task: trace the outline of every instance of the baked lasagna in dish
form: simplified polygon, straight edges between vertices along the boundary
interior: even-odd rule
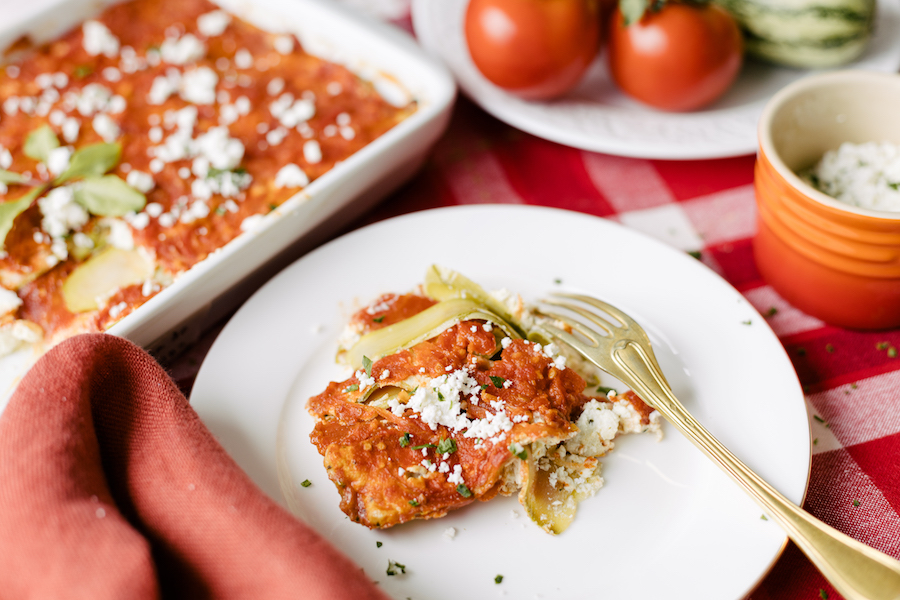
[[[520,298],[504,291],[489,293],[454,271],[432,266],[421,288],[414,293],[385,295],[353,315],[340,344],[338,358],[354,371],[347,380],[330,383],[325,391],[309,400],[307,407],[316,422],[310,439],[323,456],[327,473],[341,494],[340,507],[351,519],[371,528],[385,528],[415,519],[435,518],[478,500],[517,493],[529,517],[549,533],[561,533],[573,520],[578,502],[593,495],[603,484],[599,458],[611,450],[620,434],[650,432],[661,435],[659,414],[631,392],[619,394],[599,386],[599,372],[536,333],[535,325],[543,316],[525,307]]]
[[[307,54],[293,35],[263,31],[205,0],[135,0],[115,5],[56,40],[34,49],[24,40],[9,49],[0,72],[0,355],[29,344],[46,347],[75,333],[105,330],[173,282],[177,277],[245,231],[252,230],[268,214],[334,166],[414,112],[416,104],[401,94],[380,94],[377,87],[344,67]]]

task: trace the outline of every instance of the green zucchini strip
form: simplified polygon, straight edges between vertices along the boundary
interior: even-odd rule
[[[527,460],[528,472],[527,480],[521,491],[519,500],[524,507],[529,518],[549,533],[560,534],[569,526],[574,519],[577,507],[577,503],[573,492],[555,488],[550,482],[550,471],[546,471],[539,468],[532,452],[530,452]]]
[[[437,265],[433,265],[427,270],[424,280],[424,292],[431,298],[441,301],[457,298],[473,299],[502,318],[513,327],[520,338],[527,337],[526,332],[513,314],[509,311],[508,307],[488,294],[482,287],[456,271]]]
[[[434,337],[455,324],[467,320],[480,320],[489,321],[502,330],[510,338],[522,338],[517,330],[502,318],[473,299],[465,298],[455,298],[438,303],[409,318],[384,328],[373,331],[363,336],[347,353],[345,357],[346,363],[355,369],[361,368],[363,356],[366,356],[374,362],[383,357],[413,346],[420,342]]]

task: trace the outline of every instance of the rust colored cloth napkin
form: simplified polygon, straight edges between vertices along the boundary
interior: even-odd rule
[[[102,334],[76,336],[51,350],[27,373],[0,419],[0,596],[5,599],[34,598],[109,600],[162,598],[273,599],[387,599],[356,566],[305,525],[264,495],[216,442],[163,369],[147,353],[126,340]]]

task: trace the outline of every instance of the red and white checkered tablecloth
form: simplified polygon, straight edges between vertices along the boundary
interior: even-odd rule
[[[900,331],[856,332],[829,326],[789,305],[759,276],[752,254],[752,238],[757,227],[753,183],[754,156],[702,161],[660,161],[615,157],[569,148],[525,134],[494,119],[465,99],[460,99],[449,128],[418,175],[354,227],[409,212],[442,206],[479,203],[528,204],[557,207],[604,217],[644,232],[684,251],[699,251],[702,262],[732,284],[763,314],[787,350],[804,388],[814,443],[811,475],[805,508],[826,523],[898,559],[900,555],[900,357],[889,356],[889,347],[900,347]],[[792,543],[751,596],[753,600],[840,597]],[[169,367],[174,377],[188,389],[216,332],[211,333]],[[390,18],[402,14],[402,0],[392,0],[386,4]]]

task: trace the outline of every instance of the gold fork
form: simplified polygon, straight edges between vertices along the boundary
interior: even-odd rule
[[[746,491],[810,559],[835,588],[848,600],[900,600],[900,561],[865,545],[827,525],[792,503],[732,454],[693,417],[674,396],[658,364],[645,331],[630,317],[615,307],[589,296],[557,293],[543,303],[565,309],[600,328],[605,333],[599,333],[580,322],[553,311],[541,309],[541,314],[557,321],[582,335],[588,342],[550,323],[542,322],[533,330],[540,337],[557,339],[569,345],[590,362],[620,380],[672,423]],[[589,309],[585,305],[599,310],[617,320],[617,324]]]

